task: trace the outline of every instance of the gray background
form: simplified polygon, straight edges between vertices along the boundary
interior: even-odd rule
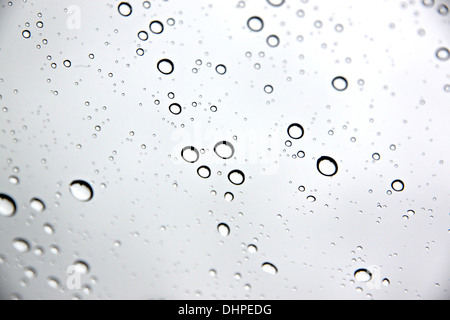
[[[429,8],[420,1],[288,0],[278,8],[263,0],[194,0],[153,0],[148,10],[141,1],[130,1],[134,11],[128,18],[118,14],[119,1],[8,1],[0,0],[0,192],[13,198],[18,208],[15,217],[0,217],[0,298],[9,299],[449,299],[450,236],[449,227],[450,185],[448,120],[450,116],[450,62],[437,59],[436,49],[450,46],[450,15],[439,14],[438,7],[450,1],[438,0]],[[66,268],[80,258],[89,265],[89,273],[81,275],[82,290],[68,289]],[[84,180],[92,186],[94,198],[82,203],[72,196],[68,187],[73,180]],[[333,178],[319,174],[315,161],[322,156],[334,157],[340,170]],[[232,160],[222,160],[213,152],[214,144],[225,139],[237,150]],[[287,129],[291,123],[301,123],[306,134],[287,148]],[[181,159],[181,150],[188,145],[204,151],[197,163],[190,164]],[[163,75],[155,68],[159,59],[172,59],[176,70],[170,75]],[[232,185],[226,176],[234,169],[242,170],[247,177],[243,186]],[[247,19],[259,15],[264,21],[264,30],[254,33],[247,28]],[[11,244],[16,237],[27,239],[32,249],[27,253],[18,253]],[[362,267],[372,271],[372,283],[358,283],[353,274]],[[337,75],[348,79],[348,90],[339,93],[330,84]],[[155,19],[164,23],[164,32],[158,35],[149,32],[149,23]],[[39,198],[46,204],[45,212],[35,212],[30,206],[31,198]],[[213,173],[208,180],[198,177],[197,167],[207,164]],[[400,178],[405,184],[405,191],[390,193],[391,183]],[[167,107],[176,101],[184,108],[180,116],[172,115]],[[277,275],[266,274],[261,267],[267,261],[278,267]],[[229,224],[231,235],[222,238],[217,229],[219,223]],[[271,49],[265,39],[273,34],[280,38],[280,46]],[[36,279],[27,279],[23,271],[30,266],[38,272]],[[150,34],[147,41],[138,40],[137,33],[144,29]],[[214,67],[224,64],[228,73],[219,76]],[[46,234],[43,224],[52,224],[55,234]],[[58,278],[59,288],[49,287],[49,279]],[[235,194],[232,203],[224,200],[226,191]],[[307,154],[302,160],[291,157],[301,150]],[[248,252],[249,243],[258,246],[258,253]],[[19,177],[19,185],[10,184],[9,176]],[[273,94],[263,92],[266,85],[274,86]],[[388,287],[379,284],[384,277],[391,281]],[[30,39],[22,37],[23,30],[31,31]],[[378,162],[371,158],[376,152],[382,156]],[[143,57],[136,54],[137,48],[145,49]],[[338,24],[343,25],[343,32],[335,31]],[[70,69],[62,63],[71,60]],[[44,255],[35,255],[40,247]]]

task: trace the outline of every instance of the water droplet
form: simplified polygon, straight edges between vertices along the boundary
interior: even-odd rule
[[[228,225],[223,223],[222,223],[218,225],[217,229],[220,235],[224,237],[228,237],[230,234],[230,229]]]
[[[390,286],[390,280],[386,278],[382,280],[382,285],[386,287]]]
[[[449,10],[448,6],[444,4],[440,4],[442,5],[439,5],[438,10],[437,8],[438,13],[444,16],[448,14]]]
[[[317,162],[317,168],[320,173],[325,176],[330,177],[331,177],[337,174],[338,170],[338,165],[336,161],[330,157],[326,156],[322,156]]]
[[[289,136],[293,139],[296,140],[297,140],[301,139],[304,135],[304,129],[300,124],[296,123],[295,123],[289,126],[287,131]]]
[[[69,189],[73,197],[78,200],[84,202],[90,201],[93,197],[94,193],[92,188],[87,182],[80,180],[76,180],[71,183]]]
[[[264,88],[264,92],[268,94],[272,94],[274,90],[273,86],[269,85],[266,85]]]
[[[211,175],[211,171],[209,167],[205,166],[202,166],[198,168],[197,172],[200,177],[206,179],[210,177]]]
[[[43,225],[44,231],[45,233],[49,235],[53,235],[55,233],[55,229],[54,228],[51,224],[47,223]]]
[[[269,46],[273,48],[278,47],[280,43],[280,40],[278,36],[276,35],[272,35],[268,36],[266,41]]]
[[[223,75],[226,74],[227,70],[226,66],[222,64],[216,66],[216,71],[219,75]]]
[[[138,34],[138,38],[143,41],[144,41],[148,40],[149,36],[147,32],[145,31],[140,31]]]
[[[31,32],[29,30],[25,30],[22,32],[22,36],[26,39],[30,38],[31,36]]]
[[[257,246],[256,246],[252,244],[250,245],[248,245],[247,249],[250,254],[254,254],[258,252],[258,250]]]
[[[21,253],[25,253],[30,251],[30,246],[28,242],[24,239],[20,238],[17,238],[13,240],[13,246],[17,251]]]
[[[366,269],[358,269],[354,274],[355,279],[359,282],[369,282],[372,278],[372,274]]]
[[[172,114],[177,115],[181,114],[182,110],[182,108],[178,103],[174,103],[169,106],[169,109]]]
[[[222,142],[217,143],[214,148],[214,153],[215,151],[216,155],[225,160],[231,159],[234,155],[235,151],[234,147],[230,142],[224,141],[220,141]]]
[[[60,286],[60,282],[58,278],[57,280],[57,278],[52,276],[47,278],[47,285],[52,289],[58,289]]]
[[[80,260],[78,260],[73,263],[74,271],[79,274],[83,274],[84,275],[89,273],[90,269],[89,265],[84,261]]]
[[[234,170],[229,173],[228,178],[231,183],[235,185],[242,185],[245,181],[245,175],[242,171],[238,170]]]
[[[224,199],[228,202],[232,202],[234,199],[234,195],[232,193],[228,192],[226,194],[225,192]]]
[[[399,192],[403,191],[405,187],[404,182],[400,180],[396,180],[392,182],[391,186],[394,191]]]
[[[152,21],[149,26],[151,32],[155,34],[160,34],[164,31],[164,27],[162,23],[163,22],[157,21]]]
[[[30,200],[30,205],[31,209],[32,209],[37,212],[43,212],[45,209],[46,208],[44,202],[42,200],[35,198],[34,198]]]
[[[285,2],[285,0],[267,0],[267,2],[271,5],[275,7],[279,7],[283,5]]]
[[[247,25],[249,29],[255,32],[259,32],[263,30],[264,26],[264,22],[263,21],[260,17],[255,16],[250,18],[249,18],[247,22]]]
[[[70,68],[72,64],[70,60],[65,60],[64,62],[63,60],[63,64],[66,68]]]
[[[160,72],[165,75],[168,75],[174,72],[174,65],[172,61],[168,59],[163,59],[158,62],[157,67]]]
[[[278,270],[276,266],[272,264],[267,262],[262,265],[262,270],[267,273],[271,275],[276,275],[278,272]]]
[[[348,87],[348,82],[344,77],[340,76],[335,78],[334,78],[332,82],[332,86],[338,91],[345,91]]]
[[[18,185],[20,182],[19,178],[15,176],[10,176],[8,179],[9,182],[14,185]]]
[[[30,267],[26,267],[24,270],[24,273],[25,277],[31,280],[31,279],[35,279],[37,276],[37,272],[34,268]]]
[[[184,160],[189,163],[194,163],[198,161],[200,156],[199,152],[196,148],[192,146],[188,146],[188,147],[183,148],[181,152],[181,155]]]
[[[448,48],[442,47],[436,51],[436,57],[440,60],[442,61],[446,61],[450,59],[450,52]]]
[[[121,15],[125,17],[127,17],[131,15],[132,13],[132,7],[129,3],[125,2],[121,2],[118,6],[118,10]]]
[[[381,157],[379,153],[374,153],[372,156],[373,160],[378,161],[382,158]]]
[[[15,202],[12,198],[7,195],[3,194],[0,194],[0,215],[6,217],[11,217],[15,215],[16,213],[16,206]]]
[[[431,7],[434,6],[435,2],[435,0],[422,0],[423,5],[427,7]]]

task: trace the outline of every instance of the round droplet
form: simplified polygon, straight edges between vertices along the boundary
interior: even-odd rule
[[[266,41],[269,46],[273,48],[278,47],[280,43],[280,40],[278,36],[276,35],[272,35],[268,36]]]
[[[264,88],[264,92],[268,94],[272,94],[274,90],[273,88],[274,87],[270,85],[266,85]]]
[[[369,282],[372,278],[372,274],[366,269],[358,269],[354,274],[355,279],[359,282]]]
[[[181,155],[184,160],[189,163],[194,163],[198,161],[200,156],[200,154],[198,150],[194,147],[193,146],[189,146],[184,148],[183,148],[181,152]]]
[[[31,32],[29,30],[25,30],[22,32],[22,36],[26,39],[30,38],[31,36]]]
[[[242,185],[245,181],[245,176],[243,172],[239,170],[234,170],[229,173],[228,178],[231,183],[235,185]]]
[[[271,275],[276,275],[278,272],[278,270],[276,266],[270,263],[264,263],[262,266],[262,270],[267,273]]]
[[[382,285],[386,287],[390,286],[390,280],[386,278],[382,280]]]
[[[93,191],[92,187],[86,182],[81,180],[76,180],[71,183],[69,189],[73,197],[78,200],[84,202],[90,201],[93,197],[94,192]]]
[[[16,213],[16,206],[15,202],[12,198],[7,195],[3,194],[0,194],[0,215],[6,217],[11,217],[15,215]]]
[[[437,8],[438,13],[444,16],[448,14],[449,10],[448,6],[444,4],[440,4],[442,5],[439,5],[438,10]]]
[[[152,21],[149,27],[151,32],[155,34],[160,34],[164,31],[164,27],[162,23],[163,22],[157,21]]]
[[[436,57],[440,60],[442,61],[446,61],[450,59],[450,52],[448,48],[442,47],[436,51]]]
[[[218,225],[217,229],[219,233],[222,237],[228,237],[230,234],[230,229],[228,225],[224,223],[222,223]]]
[[[54,228],[51,224],[47,223],[43,225],[44,232],[49,235],[53,235],[55,233],[55,229]]]
[[[9,182],[14,185],[18,185],[20,182],[19,178],[15,176],[10,176],[8,179]]]
[[[423,5],[427,7],[431,7],[434,6],[435,2],[435,0],[422,0]]]
[[[24,273],[25,277],[31,280],[31,279],[35,279],[37,276],[37,272],[34,268],[30,267],[26,267],[24,270]]]
[[[211,175],[211,171],[209,167],[205,166],[202,166],[198,168],[197,172],[200,177],[204,179],[206,179],[210,177]]]
[[[230,202],[232,202],[234,199],[234,195],[232,193],[228,192],[226,193],[225,193],[224,197],[225,201]]]
[[[297,140],[301,139],[304,135],[304,129],[300,124],[296,123],[289,125],[287,132],[291,139]]]
[[[71,66],[71,61],[69,60],[65,60],[64,62],[63,60],[63,64],[66,68],[70,68]]]
[[[157,67],[160,72],[165,75],[169,75],[169,74],[173,73],[174,69],[174,65],[172,61],[168,59],[163,59],[158,62]]]
[[[285,0],[267,0],[267,2],[271,5],[275,7],[279,7],[283,5],[285,2]]]
[[[26,240],[22,238],[17,238],[13,240],[13,246],[17,251],[21,253],[25,253],[30,251],[30,246],[27,240]]]
[[[169,106],[169,110],[172,114],[177,115],[181,114],[182,110],[182,108],[178,103],[174,103]]]
[[[88,274],[90,270],[90,268],[88,264],[84,261],[80,260],[78,260],[73,263],[74,271],[79,274]]]
[[[326,156],[322,156],[317,162],[317,168],[320,173],[325,176],[330,177],[331,177],[337,174],[338,170],[338,165],[336,161],[330,157]]]
[[[264,26],[264,22],[263,21],[260,17],[255,16],[250,18],[249,18],[247,22],[247,25],[249,29],[255,32],[259,32],[263,30]]]
[[[51,289],[55,289],[55,290],[59,288],[60,287],[60,283],[59,279],[58,279],[55,277],[48,277],[47,280],[47,284]]]
[[[30,200],[30,205],[31,209],[32,209],[37,212],[43,212],[45,209],[46,208],[45,205],[42,200],[35,198],[34,198]]]
[[[214,148],[214,153],[215,151],[216,155],[225,160],[231,159],[234,155],[235,151],[234,147],[230,142],[224,141],[220,141],[222,142],[217,143]]]
[[[340,76],[335,78],[334,78],[332,82],[332,86],[338,91],[345,91],[348,87],[348,82],[344,77]]]
[[[254,254],[258,252],[258,250],[257,246],[256,246],[252,244],[250,245],[248,245],[247,250],[250,254]]]
[[[144,41],[148,40],[149,36],[147,32],[145,31],[140,31],[138,34],[138,38],[143,41]]]
[[[405,187],[404,182],[400,180],[396,180],[392,182],[391,186],[394,191],[399,192],[403,191]]]
[[[132,7],[129,3],[125,2],[121,2],[118,6],[118,10],[121,15],[125,17],[127,17],[131,15],[132,13]]]
[[[378,161],[382,158],[381,157],[379,153],[374,153],[372,156],[373,160]]]
[[[221,64],[216,66],[216,71],[219,75],[223,75],[226,74],[227,70],[226,66]]]

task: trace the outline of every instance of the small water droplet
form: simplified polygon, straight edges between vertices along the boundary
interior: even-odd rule
[[[278,270],[276,266],[271,263],[267,263],[269,262],[262,264],[262,270],[267,273],[271,275],[276,275],[278,272]]]
[[[224,223],[222,223],[218,225],[217,229],[219,233],[222,237],[228,237],[230,234],[230,229],[228,225]]]

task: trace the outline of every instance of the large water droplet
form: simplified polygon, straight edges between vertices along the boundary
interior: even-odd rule
[[[355,279],[359,282],[369,282],[372,278],[372,274],[366,269],[358,269],[354,274]]]
[[[217,143],[214,148],[214,153],[215,151],[216,155],[225,160],[230,159],[234,156],[235,150],[233,146],[230,142],[224,141],[220,141],[222,142]]]
[[[193,146],[189,146],[184,148],[183,148],[181,152],[181,155],[184,160],[189,163],[194,163],[198,161],[200,156],[200,154],[198,150],[194,147]]]
[[[45,209],[45,204],[40,199],[34,198],[30,200],[30,205],[31,209],[32,209],[37,212],[43,212]]]
[[[332,82],[333,87],[338,91],[345,91],[348,87],[348,80],[343,77],[339,76],[339,77],[334,78]]]
[[[259,31],[263,30],[264,26],[264,22],[263,21],[260,17],[255,16],[250,18],[249,18],[247,22],[247,25],[249,29],[255,32],[259,32]]]
[[[205,166],[202,166],[198,168],[197,172],[200,177],[206,179],[210,177],[211,175],[211,171],[209,167]]]
[[[234,170],[230,172],[228,176],[229,181],[235,185],[242,185],[245,181],[245,175],[242,171],[238,170]]]
[[[224,223],[222,223],[218,225],[217,229],[220,235],[224,237],[228,237],[230,234],[230,229],[228,225]]]
[[[289,126],[287,131],[290,138],[297,140],[301,139],[304,135],[304,129],[300,124],[296,123],[294,123]]]
[[[21,253],[25,253],[30,251],[30,246],[27,240],[21,238],[17,238],[13,240],[13,246],[17,251]]]
[[[90,270],[90,268],[88,264],[84,261],[80,260],[78,260],[73,263],[74,271],[79,274],[88,274]]]
[[[129,3],[125,2],[121,2],[118,6],[118,10],[121,15],[125,17],[127,17],[131,15],[132,13],[132,7]]]
[[[159,21],[152,21],[149,27],[151,32],[155,34],[161,34],[164,30],[164,25]]]
[[[7,195],[3,194],[0,194],[0,215],[6,217],[11,217],[15,215],[16,211],[16,205],[13,199]]]
[[[168,59],[163,59],[158,62],[157,67],[160,72],[165,75],[169,75],[169,74],[173,73],[174,69],[174,65],[172,61]]]
[[[262,265],[262,270],[267,273],[271,275],[276,275],[278,272],[278,270],[276,266],[271,263],[270,263],[267,262]]]
[[[399,192],[403,191],[405,187],[404,182],[400,180],[396,180],[392,182],[391,186],[394,191]]]
[[[330,177],[331,177],[337,174],[338,170],[338,165],[336,161],[330,157],[324,156],[317,161],[317,168],[320,173],[325,176]]]
[[[78,200],[84,202],[90,201],[93,197],[93,190],[91,186],[86,182],[81,180],[76,180],[71,183],[69,189],[73,197]]]

